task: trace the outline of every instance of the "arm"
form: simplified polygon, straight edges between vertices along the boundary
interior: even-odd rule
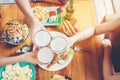
[[[35,17],[31,8],[30,4],[30,0],[16,0],[16,3],[17,5],[23,13],[27,18],[31,19],[35,18]]]
[[[30,5],[30,1],[28,0],[16,0],[16,3],[20,9],[26,17],[27,18],[27,22],[30,28],[30,32],[29,30],[30,34],[30,35],[33,39],[34,34],[41,29],[45,29],[45,28],[42,23],[38,20],[39,19],[35,17]]]
[[[93,36],[93,35],[97,35],[102,34],[108,32],[116,31],[120,30],[120,17],[118,18],[117,18],[111,21],[101,24],[94,26],[96,27],[91,27],[84,30],[80,32],[79,32],[71,37],[69,37],[69,40],[68,40],[70,44],[71,47],[76,41],[81,41],[89,38]]]
[[[113,66],[111,62],[110,56],[111,52],[111,45],[110,41],[105,39],[105,40],[102,41],[104,50],[104,54],[103,63],[103,72],[104,80],[119,80],[120,79],[120,75],[113,75],[113,70],[112,66]]]
[[[96,25],[95,28],[95,33],[94,34],[96,35],[108,32],[117,31],[119,31],[120,29],[120,17],[119,17],[115,19],[114,20],[106,22],[102,24]]]
[[[18,62],[22,62],[23,61],[24,63],[24,60],[21,55],[20,56],[8,57],[0,57],[0,66],[2,66],[14,63]]]
[[[29,62],[35,64],[40,64],[40,63],[37,58],[37,54],[40,48],[39,47],[35,49],[35,51],[27,53],[22,54],[17,56],[9,57],[0,57],[0,66],[2,66],[14,63],[19,62]]]

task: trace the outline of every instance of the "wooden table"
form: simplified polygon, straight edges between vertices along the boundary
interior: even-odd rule
[[[39,67],[36,66],[37,75],[36,80],[49,80],[50,76],[51,78],[53,74],[63,74],[68,76],[72,78],[72,80],[103,80],[102,69],[102,51],[100,41],[98,36],[95,36],[91,38],[80,42],[75,43],[75,45],[76,45],[83,48],[88,50],[92,52],[89,54],[82,52],[75,52],[74,56],[70,64],[65,68],[61,70],[53,72],[44,70]],[[97,24],[97,20],[96,19],[94,5],[92,0],[76,0],[75,4],[74,4],[76,11],[75,9],[74,17],[78,19],[79,21],[80,26],[80,30],[82,30],[92,25],[96,25]],[[0,5],[0,32],[1,32],[6,22],[10,21],[8,20],[24,18],[23,14],[20,11],[16,5],[16,4],[7,4],[5,5]],[[26,44],[30,44],[31,45],[32,43],[29,37],[25,42],[18,46],[12,47],[7,47],[5,42],[0,42],[0,56],[10,56],[15,54],[16,50],[17,50],[22,47],[22,45]],[[38,5],[47,6],[56,6],[55,4],[39,3],[32,3],[32,6]],[[54,27],[54,29],[56,28],[58,27]]]

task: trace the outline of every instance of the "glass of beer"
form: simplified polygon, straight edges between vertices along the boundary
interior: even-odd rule
[[[55,38],[54,36],[50,43],[50,46],[53,51],[54,52],[59,54],[60,53],[64,52],[65,51],[67,46],[67,42],[66,39],[60,36],[56,36]]]
[[[45,30],[41,30],[37,32],[34,37],[34,43],[38,46],[43,47],[47,46],[50,42],[51,40],[51,36],[49,32]]]
[[[42,48],[38,51],[37,57],[38,59],[41,63],[49,63],[53,60],[54,56],[54,55],[51,49],[47,47],[44,47]]]

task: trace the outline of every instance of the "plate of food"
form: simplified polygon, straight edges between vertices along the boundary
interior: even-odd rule
[[[0,80],[35,80],[36,78],[36,71],[34,65],[30,63],[24,62],[21,62],[17,63],[4,66],[1,66],[0,69]]]
[[[52,53],[49,48],[48,50],[46,49],[41,52],[41,49],[39,52],[41,53],[38,53],[38,54],[42,54],[40,56],[38,55],[38,59],[40,57],[44,58],[42,59],[41,59],[40,63],[41,62],[43,62],[45,63],[39,65],[39,66],[44,69],[50,71],[55,71],[60,70],[66,67],[71,61],[73,57],[74,52],[72,48],[71,47],[68,51],[67,53],[66,51],[66,55],[61,53],[59,54],[57,54],[53,51]],[[61,36],[67,38],[65,37],[67,36],[62,33],[54,31],[50,32],[50,33],[52,37]],[[49,59],[51,61],[49,62],[50,61],[45,62],[47,60],[45,60],[45,59]],[[46,54],[46,50],[48,52],[49,49],[49,53],[47,53]],[[44,56],[42,53],[45,53]],[[45,61],[43,61],[41,60],[44,60]],[[42,49],[44,49],[43,47]],[[50,63],[47,63],[48,62]]]
[[[62,24],[61,23],[61,19],[62,21],[61,16],[60,12],[59,12],[56,10],[60,7],[44,7],[40,6],[36,6],[34,7],[33,8],[33,12],[36,17],[38,17],[39,20],[43,22],[44,26],[54,26]]]
[[[2,36],[6,42],[13,45],[17,45],[23,42],[27,39],[29,32],[27,24],[24,23],[20,20],[11,20],[13,21],[9,21],[8,24],[7,22],[3,30]]]

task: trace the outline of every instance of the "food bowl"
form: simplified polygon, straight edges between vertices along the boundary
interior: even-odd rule
[[[4,40],[8,43],[13,45],[17,45],[23,42],[27,39],[29,32],[28,27],[25,23],[24,24],[22,20],[11,20],[13,21],[8,21],[10,22],[6,23],[2,33],[2,38],[4,38]]]

